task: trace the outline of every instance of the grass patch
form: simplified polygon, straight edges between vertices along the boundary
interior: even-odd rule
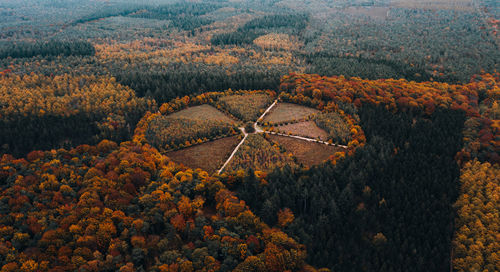
[[[193,120],[206,120],[219,121],[231,124],[236,124],[237,122],[222,112],[218,110],[212,106],[207,104],[202,105],[190,107],[180,111],[168,115],[169,118],[183,118]]]
[[[290,103],[278,103],[271,111],[271,112],[264,117],[264,122],[276,123],[280,123],[299,120],[302,120],[313,114],[319,113],[319,110],[312,108]]]

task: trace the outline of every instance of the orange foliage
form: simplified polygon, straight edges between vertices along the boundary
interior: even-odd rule
[[[280,96],[283,100],[301,104],[311,105],[320,109],[329,108],[339,113],[338,102],[352,103],[358,108],[367,103],[371,104],[382,105],[391,110],[410,111],[421,112],[426,115],[430,115],[438,108],[443,108],[455,110],[463,110],[468,118],[464,132],[465,149],[456,158],[461,162],[477,157],[483,157],[492,162],[500,162],[499,149],[500,125],[498,100],[500,96],[500,74],[486,74],[473,77],[470,83],[461,85],[435,82],[424,82],[418,83],[401,79],[397,80],[393,79],[367,80],[354,77],[347,79],[343,76],[325,77],[317,75],[293,73],[282,78],[280,90],[284,92]],[[351,129],[352,139],[348,146],[354,148],[359,145],[363,145],[365,138],[360,128],[355,126],[356,122],[349,114],[343,114],[354,129]],[[478,105],[480,95],[486,98]],[[321,90],[321,95],[317,93]]]
[[[283,228],[292,223],[294,219],[294,215],[292,211],[288,208],[286,208],[284,209],[279,211],[278,214],[278,225]]]
[[[13,116],[42,116],[46,115],[67,116],[83,112],[95,115],[107,115],[111,113],[136,112],[140,110],[144,111],[155,108],[155,102],[144,98],[137,98],[133,90],[117,83],[114,78],[108,78],[92,76],[82,76],[74,77],[66,74],[52,77],[34,74],[21,76],[8,74],[0,77],[0,103],[7,106],[0,108],[0,117],[7,119]]]
[[[458,210],[458,217],[456,220],[456,229],[453,241],[453,266],[455,271],[498,271],[500,268],[500,247],[499,240],[500,236],[498,232],[500,225],[500,168],[498,164],[492,165],[489,163],[481,163],[477,161],[471,161],[466,164],[462,170],[460,181],[461,181],[461,195],[455,205]]]
[[[170,223],[174,226],[177,231],[182,231],[184,230],[186,226],[186,222],[182,214],[177,214],[170,219]]]

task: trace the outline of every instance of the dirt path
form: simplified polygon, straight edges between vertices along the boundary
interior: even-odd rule
[[[278,100],[277,98],[266,110],[257,120],[254,124],[254,127],[256,131],[256,133],[259,133],[263,131],[257,124],[259,121],[263,121],[264,118],[275,105],[277,104]]]
[[[245,131],[243,127],[238,128],[243,132],[244,136],[242,140],[240,142],[235,148],[228,159],[226,161],[223,166],[219,169],[217,173],[220,174],[221,174],[224,169],[229,163],[232,159],[240,147],[245,141],[248,136],[248,135]]]
[[[323,144],[328,145],[333,145],[338,147],[347,148],[345,145],[331,144],[327,142],[311,138],[299,136],[285,134],[281,133],[265,131],[259,126],[258,127],[257,122],[254,123],[255,133],[265,133],[269,134],[276,135],[293,138],[310,142],[314,142]],[[258,121],[263,121],[264,117],[268,114],[271,109],[277,104],[278,100],[275,100],[273,104],[259,117]]]
[[[343,148],[349,148],[345,145],[331,144],[327,142],[311,138],[303,137],[302,136],[290,135],[281,133],[266,131],[261,131],[264,133],[281,136],[293,138],[310,142],[314,142],[327,145],[331,145]]]
[[[219,169],[218,174],[221,174],[225,168],[227,166],[234,156],[239,149],[242,144],[244,143],[248,136],[248,133],[246,133],[244,128],[240,126],[239,130],[240,129],[244,135],[244,137],[242,140],[236,147],[233,151],[230,156],[226,161],[223,166]],[[255,132],[256,133],[260,133],[264,131],[257,125],[258,121],[264,118],[265,115],[277,104],[278,100],[277,98],[266,110],[257,120],[254,124]]]

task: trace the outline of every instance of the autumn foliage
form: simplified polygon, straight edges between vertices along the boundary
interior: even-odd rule
[[[130,114],[142,110],[142,112],[151,109],[156,104],[151,100],[136,97],[134,91],[117,83],[113,78],[92,76],[73,76],[66,74],[52,77],[34,74],[21,76],[13,74],[0,75],[0,104],[4,106],[0,107],[0,118],[9,119],[19,116],[30,116],[34,117],[47,115],[64,116],[70,116],[82,112],[92,115],[106,116],[112,113],[119,114]]]
[[[134,271],[138,269],[166,271],[192,271],[204,268],[211,271],[241,267],[271,271],[298,270],[304,265],[305,249],[279,230],[271,229],[252,213],[244,202],[240,200],[218,180],[199,170],[195,171],[175,164],[152,148],[128,142],[123,143],[119,146],[113,142],[104,141],[95,146],[84,145],[70,150],[63,149],[41,152],[32,152],[26,159],[18,159],[5,155],[0,162],[0,182],[4,187],[0,194],[0,263],[3,271],[17,271],[106,270]]]
[[[489,163],[481,163],[476,160],[467,163],[461,172],[461,195],[455,205],[458,211],[458,217],[456,220],[456,229],[453,244],[453,267],[455,271],[496,271],[500,270],[500,252],[499,235],[498,231],[500,222],[500,169],[498,164],[492,165]]]
[[[461,85],[435,82],[423,82],[419,83],[402,79],[392,79],[366,80],[355,77],[348,79],[342,76],[326,77],[315,75],[293,73],[283,77],[280,90],[286,92],[280,97],[295,103],[314,106],[318,108],[332,107],[342,111],[345,104],[353,104],[359,108],[366,104],[382,105],[393,111],[407,111],[420,112],[425,115],[430,115],[438,108],[457,110],[465,112],[468,118],[464,130],[464,149],[458,155],[458,161],[466,161],[476,157],[483,161],[500,162],[498,152],[500,144],[498,140],[500,136],[499,106],[498,101],[500,89],[500,74],[486,74],[473,77],[470,83]],[[362,136],[351,135],[353,144],[362,142]],[[357,127],[355,131],[361,131]]]
[[[64,146],[76,146],[80,144],[95,144],[104,139],[111,139],[117,141],[123,141],[132,135],[134,126],[146,111],[156,111],[156,101],[149,99],[137,97],[134,91],[117,83],[114,78],[88,75],[74,76],[67,74],[48,76],[33,73],[26,75],[8,74],[0,75],[0,143],[1,141],[0,153],[7,153],[22,156],[35,149],[45,149],[58,148]]]

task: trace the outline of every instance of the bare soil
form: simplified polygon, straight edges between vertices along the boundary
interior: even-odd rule
[[[327,160],[330,156],[335,154],[335,152],[339,152],[345,150],[340,147],[330,146],[323,144],[305,141],[288,137],[282,136],[273,135],[269,135],[269,139],[274,142],[282,146],[286,151],[291,153],[297,158],[298,162],[310,167],[311,166],[319,164]]]
[[[166,153],[165,155],[170,158],[175,162],[182,164],[194,169],[200,168],[210,173],[216,172],[230,155],[233,149],[238,145],[239,141],[238,136],[234,136],[213,141],[179,150]]]
[[[279,126],[278,125],[277,130],[281,133],[296,135],[309,138],[318,139],[325,141],[329,138],[327,132],[317,126],[314,121],[304,121],[306,122],[301,122],[287,125]]]
[[[214,107],[207,104],[202,105],[190,107],[180,111],[168,115],[168,117],[173,118],[182,118],[198,120],[208,120],[223,121],[227,123],[234,124],[237,122]]]

